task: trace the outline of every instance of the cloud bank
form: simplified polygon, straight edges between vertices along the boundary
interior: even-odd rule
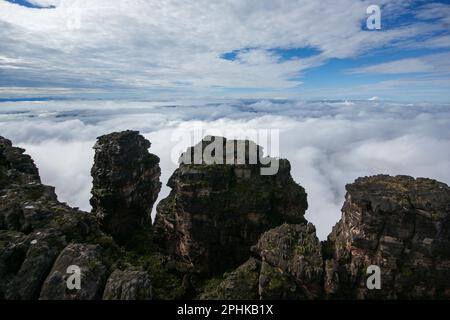
[[[161,157],[163,189],[158,200],[167,196],[169,189],[164,185],[177,165],[171,159],[172,150],[180,142],[169,139],[174,131],[191,132],[192,128],[201,127],[222,132],[238,132],[243,129],[280,129],[280,156],[290,160],[294,179],[307,189],[309,205],[306,217],[317,226],[319,236],[324,239],[340,216],[340,208],[344,200],[344,186],[360,176],[382,173],[391,174],[403,174],[434,178],[450,184],[450,105],[440,104],[403,104],[378,100],[368,101],[319,101],[313,102],[282,100],[219,100],[209,101],[179,100],[181,101],[135,102],[82,101],[12,102],[0,104],[0,134],[12,140],[14,144],[24,147],[37,163],[44,183],[55,186],[59,199],[86,210],[90,210],[89,203],[91,183],[90,170],[93,159],[93,146],[97,136],[119,130],[132,129],[141,131],[152,143],[150,151]]]

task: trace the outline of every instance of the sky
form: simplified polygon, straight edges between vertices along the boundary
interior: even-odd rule
[[[227,98],[344,99],[366,99],[377,97],[385,100],[447,102],[450,97],[450,6],[449,1],[377,0],[330,0],[316,1],[294,0],[198,0],[194,1],[176,0],[124,0],[120,1],[100,0],[0,0],[0,97],[1,101],[17,99],[131,99]],[[371,30],[366,26],[368,5],[378,5],[381,10],[381,30]]]

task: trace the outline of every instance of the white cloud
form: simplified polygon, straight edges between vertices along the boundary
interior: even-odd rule
[[[331,58],[348,58],[388,44],[405,42],[419,35],[429,36],[432,31],[446,30],[442,25],[436,26],[425,19],[437,10],[430,7],[422,23],[384,30],[380,32],[369,32],[361,30],[361,23],[366,17],[366,9],[370,1],[341,0],[312,1],[294,0],[289,1],[255,0],[243,1],[237,0],[219,1],[201,0],[188,2],[183,0],[165,0],[155,1],[133,0],[116,3],[106,0],[91,1],[79,0],[40,1],[34,3],[56,5],[55,9],[30,9],[0,0],[0,55],[9,61],[20,57],[21,61],[0,63],[3,78],[10,82],[40,85],[45,81],[49,87],[70,87],[74,89],[95,88],[111,92],[122,90],[179,90],[188,89],[192,91],[221,87],[230,88],[287,89],[297,87],[301,82],[293,77],[306,69],[319,65]],[[266,50],[274,48],[306,48],[315,48],[320,53],[313,58],[296,58],[286,61]],[[395,15],[403,1],[385,1],[378,2],[385,7],[383,15]],[[220,55],[235,50],[244,50],[235,61],[223,60]]]
[[[360,74],[366,73],[375,74],[392,74],[415,73],[441,73],[446,74],[450,73],[450,53],[442,53],[438,54],[434,54],[415,58],[402,59],[368,66],[350,70],[351,73]]]
[[[151,151],[161,157],[162,179],[164,184],[177,165],[171,161],[171,150],[178,142],[169,140],[175,129],[187,131],[196,126],[228,132],[238,132],[243,129],[266,129],[275,128],[280,130],[280,152],[282,157],[290,160],[294,179],[307,189],[310,206],[306,217],[316,225],[321,239],[326,236],[340,216],[340,208],[344,200],[344,185],[361,176],[382,173],[430,177],[450,184],[450,106],[435,104],[405,104],[377,101],[327,102],[271,101],[267,100],[252,102],[223,100],[219,101],[114,102],[96,101],[31,103],[27,102],[2,103],[0,110],[0,135],[10,138],[17,145],[23,146],[35,159],[45,183],[55,186],[59,199],[89,211],[90,185],[90,169],[92,164],[93,146],[97,136],[114,131],[128,129],[140,130],[152,143]],[[167,195],[169,190],[164,186],[159,199]]]

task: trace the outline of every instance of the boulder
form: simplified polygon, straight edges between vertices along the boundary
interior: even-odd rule
[[[267,299],[280,299],[285,298],[308,299],[316,299],[321,297],[322,289],[323,263],[321,244],[315,233],[315,228],[311,223],[294,225],[285,224],[270,230],[263,234],[257,244],[251,249],[262,258],[263,264],[260,280],[260,297]]]
[[[92,300],[101,298],[107,276],[107,268],[102,258],[101,249],[99,245],[85,244],[70,244],[60,253],[53,266],[43,285],[40,295],[40,300]],[[73,274],[71,268],[68,268],[73,266],[79,269],[81,277],[80,288],[70,288],[68,285],[68,279]]]
[[[107,282],[103,295],[103,300],[152,300],[152,287],[149,275],[146,271],[120,270],[115,270],[110,276]]]

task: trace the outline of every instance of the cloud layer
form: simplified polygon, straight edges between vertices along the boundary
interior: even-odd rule
[[[245,101],[241,100],[218,100],[206,102],[189,100],[164,102],[91,102],[87,101],[71,102],[26,102],[2,103],[0,107],[0,135],[10,138],[17,145],[24,147],[35,160],[40,170],[44,183],[56,186],[56,192],[61,200],[88,211],[91,184],[90,171],[93,159],[92,147],[97,136],[119,130],[132,129],[139,130],[153,143],[150,151],[161,157],[163,185],[177,165],[171,159],[171,154],[180,141],[170,139],[175,131],[189,134],[193,128],[201,127],[225,133],[239,133],[244,129],[280,129],[280,156],[291,161],[293,178],[306,188],[310,206],[306,217],[317,226],[319,236],[324,239],[340,216],[340,208],[344,199],[344,185],[361,176],[381,173],[431,177],[450,184],[450,105],[402,104],[378,101],[352,101],[312,102],[276,100]],[[159,198],[165,197],[169,190],[164,186]]]
[[[425,41],[427,48],[449,48],[447,14],[450,6],[439,4],[421,5],[421,1],[384,0],[376,2],[383,8],[383,20],[387,23],[382,32],[368,32],[363,30],[367,7],[374,1],[334,0],[315,1],[295,0],[233,0],[211,1],[160,0],[156,1],[134,0],[115,2],[108,0],[36,0],[28,2],[41,6],[56,6],[50,9],[33,9],[0,0],[0,86],[11,96],[29,95],[38,90],[42,94],[68,93],[81,95],[124,92],[130,95],[175,95],[188,96],[227,95],[229,90],[264,90],[276,96],[279,91],[286,93],[302,85],[301,75],[307,70],[322,65],[332,59],[353,58],[387,46],[402,48]],[[409,16],[408,22],[393,26],[388,24],[401,16]],[[290,49],[300,49],[298,55],[286,57],[285,52]],[[224,59],[224,53],[237,52],[235,59]],[[301,50],[314,50],[315,54],[303,56]],[[415,67],[421,70],[429,68],[417,62]],[[30,88],[29,92],[18,92],[17,87]]]

